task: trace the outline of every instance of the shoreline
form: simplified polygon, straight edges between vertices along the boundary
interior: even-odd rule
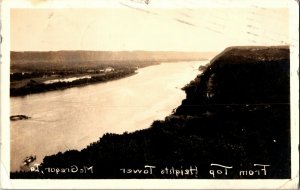
[[[97,78],[97,76],[91,76],[91,78],[78,79],[71,82],[57,82],[49,84],[39,83],[34,87],[24,88],[23,87],[19,88],[11,88],[10,91],[10,97],[24,97],[28,95],[34,94],[43,93],[60,90],[63,90],[75,87],[83,87],[88,85],[109,82],[129,77],[134,75],[137,74],[136,70],[132,71],[134,72],[124,73],[124,75],[118,76],[113,76],[113,78],[107,79]],[[30,79],[30,81],[35,81],[31,79]],[[59,78],[55,78],[53,79],[57,79]]]
[[[70,88],[77,87],[81,87],[93,84],[108,82],[121,79],[132,76],[138,73],[137,71],[142,68],[153,66],[165,63],[171,63],[190,62],[207,61],[209,64],[209,59],[201,59],[199,60],[177,60],[173,61],[155,62],[152,64],[141,67],[127,68],[125,66],[125,73],[121,68],[121,76],[113,76],[107,80],[106,75],[96,74],[86,72],[76,73],[71,74],[57,77],[57,76],[53,77],[51,76],[46,79],[42,77],[34,78],[35,77],[29,78],[25,78],[23,82],[26,81],[28,83],[20,87],[12,88],[10,83],[10,97],[24,97],[31,94],[35,94],[49,92],[59,90],[64,90]],[[83,76],[90,76],[90,78],[77,79],[71,82],[58,82],[47,84],[44,83],[45,81],[59,79],[67,79],[73,77],[80,77]],[[117,75],[119,71],[117,68],[116,72],[108,73],[108,75]],[[20,86],[21,81],[16,80],[12,83],[20,83],[12,86]],[[205,66],[201,66],[202,67],[197,69],[200,71],[203,71]],[[46,72],[51,73],[51,70]],[[73,71],[65,71],[68,72],[75,72]],[[104,81],[101,76],[105,78]],[[59,72],[58,70],[54,72]]]
[[[33,117],[29,120],[12,123],[14,139],[20,135],[16,134],[24,134],[19,138],[26,139],[36,136],[28,145],[22,145],[23,140],[14,140],[16,145],[13,145],[13,155],[17,154],[14,160],[12,168],[19,168],[16,161],[29,155],[27,153],[37,156],[37,161],[39,164],[44,156],[54,154],[58,151],[65,151],[65,149],[55,142],[60,140],[56,138],[53,139],[53,146],[44,149],[40,151],[33,147],[44,142],[51,142],[51,137],[46,137],[47,140],[40,140],[40,134],[45,130],[56,129],[48,132],[55,137],[60,137],[60,131],[70,131],[78,135],[73,135],[63,143],[71,149],[75,149],[80,150],[85,147],[91,142],[97,141],[99,137],[108,132],[121,134],[125,131],[132,132],[139,129],[148,128],[154,120],[161,119],[170,114],[175,107],[177,107],[185,97],[185,92],[180,88],[187,84],[199,73],[198,69],[199,65],[207,64],[204,62],[193,62],[183,64],[179,63],[172,64],[164,63],[139,69],[137,75],[106,83],[101,83],[83,87],[84,88],[72,88],[61,91],[54,91],[47,93],[35,94],[21,98],[11,98],[12,102],[12,115],[23,114]],[[44,127],[43,131],[39,131],[40,127]],[[31,109],[29,110],[25,109],[24,105]],[[80,131],[85,131],[82,137]],[[36,106],[45,104],[42,107]],[[20,151],[17,147],[22,147]]]

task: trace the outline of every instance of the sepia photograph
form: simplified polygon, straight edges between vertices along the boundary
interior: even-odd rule
[[[197,1],[193,0],[145,0],[81,1],[14,0],[2,2],[1,10],[1,184],[8,189],[52,188],[169,189],[210,189],[214,188],[233,189],[297,189],[299,178],[299,136],[299,27],[298,2],[291,0],[267,0],[263,2],[252,0],[241,2],[234,0]]]

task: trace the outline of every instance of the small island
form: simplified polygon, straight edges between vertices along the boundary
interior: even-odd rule
[[[10,118],[11,121],[26,120],[31,118],[31,117],[24,115],[14,115],[10,116]]]

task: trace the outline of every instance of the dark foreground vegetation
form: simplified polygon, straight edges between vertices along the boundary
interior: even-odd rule
[[[105,134],[96,142],[92,143],[81,151],[71,150],[44,158],[43,163],[39,166],[32,166],[32,172],[19,172],[11,173],[11,178],[148,178],[203,178],[207,179],[220,178],[234,178],[238,179],[251,178],[271,178],[275,179],[290,178],[290,132],[289,51],[289,47],[235,47],[227,49],[213,60],[204,72],[184,88],[187,96],[180,106],[172,114],[161,121],[155,121],[150,128],[130,133],[125,133],[121,135],[113,134]]]

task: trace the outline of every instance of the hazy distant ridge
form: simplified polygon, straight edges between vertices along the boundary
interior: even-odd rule
[[[39,52],[34,52],[30,51],[26,52],[16,52],[12,51],[10,56],[11,60],[11,64],[41,63],[63,63],[74,63],[91,62],[98,61],[96,62],[117,61],[160,61],[158,62],[167,61],[194,60],[201,60],[211,58],[214,53],[206,52],[208,53],[192,52],[178,52],[164,51],[166,52],[158,51],[119,51],[115,52],[109,51],[61,51]]]

